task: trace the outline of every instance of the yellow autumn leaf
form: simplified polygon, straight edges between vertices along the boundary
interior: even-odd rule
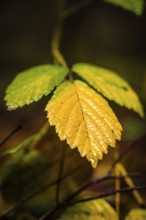
[[[130,210],[130,211],[126,217],[125,220],[145,220],[146,218],[146,209],[142,208],[137,208]]]
[[[56,90],[52,98],[47,105],[45,110],[47,111],[50,125],[56,125],[56,130],[61,140],[66,140],[70,147],[78,149],[82,157],[86,156],[86,157],[91,163],[94,169],[97,165],[98,160],[103,158],[103,153],[107,154],[107,150],[108,146],[115,147],[116,140],[120,140],[122,128],[116,116],[108,104],[108,103],[101,95],[96,92],[83,82],[79,81],[73,81],[75,82],[68,81],[64,81]]]
[[[114,220],[118,220],[118,217],[115,211],[110,204],[103,199],[99,199],[97,200],[89,201],[76,204],[68,208],[64,211],[59,219],[60,220],[97,220],[110,220],[108,219]]]

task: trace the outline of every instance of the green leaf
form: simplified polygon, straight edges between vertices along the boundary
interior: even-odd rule
[[[128,10],[136,14],[137,15],[141,15],[143,11],[144,5],[144,1],[142,0],[104,0],[105,2],[113,4],[117,6],[119,6],[126,10]]]
[[[142,117],[144,116],[143,108],[137,95],[128,83],[114,72],[105,68],[85,63],[78,63],[73,65],[72,70],[85,80],[99,92],[107,98],[114,101],[118,104],[122,106],[125,106],[126,108],[134,110],[136,112]]]
[[[68,219],[75,220],[96,220],[94,219],[103,220],[107,220],[111,219],[118,220],[117,214],[116,213],[112,207],[111,207],[109,203],[108,203],[103,199],[97,199],[99,200],[94,200],[86,202],[80,203],[77,204],[71,207],[64,211],[60,218],[60,220],[70,220]]]
[[[128,214],[125,219],[126,220],[145,220],[146,218],[146,209],[140,209],[136,208],[138,209],[132,209]]]
[[[63,81],[66,76],[68,72],[68,69],[57,65],[53,65],[49,64],[51,65],[44,65],[33,67],[18,74],[12,82],[8,87],[6,91],[6,97],[5,95],[6,104],[10,110],[15,109],[19,107],[21,107],[27,104],[29,104],[42,98],[43,95],[47,95],[57,86]]]

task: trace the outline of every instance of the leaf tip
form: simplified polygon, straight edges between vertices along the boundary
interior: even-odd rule
[[[145,118],[145,113],[143,107],[140,113],[139,113],[141,117],[141,118]]]

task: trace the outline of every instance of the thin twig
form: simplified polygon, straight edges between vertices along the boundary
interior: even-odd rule
[[[101,177],[101,178],[87,184],[86,184],[79,189],[74,193],[66,198],[63,202],[54,207],[54,209],[50,210],[41,217],[40,216],[39,220],[43,220],[52,219],[52,218],[57,211],[58,211],[62,208],[66,206],[77,196],[83,191],[92,186],[95,184],[98,184],[103,182],[106,181],[112,180],[118,178],[122,179],[126,177],[124,176],[117,177],[115,176],[103,176],[105,177]],[[142,175],[140,175],[127,175],[129,176],[138,177]],[[143,175],[142,177],[144,177]]]
[[[118,218],[119,220],[120,218],[120,201],[121,197],[120,193],[116,193],[115,198],[115,208]],[[115,190],[118,191],[120,189],[121,185],[120,179],[116,179],[115,182]],[[120,176],[120,172],[118,168],[118,164],[120,163],[117,163],[115,167],[115,174],[116,176]],[[126,175],[128,175],[127,173]]]
[[[66,150],[66,146],[63,146],[62,151],[62,157],[61,157],[59,169],[58,174],[58,179],[59,179],[62,180],[61,179],[63,172],[64,164],[66,155],[65,154]],[[56,204],[59,204],[60,203],[59,199],[61,184],[61,180],[60,182],[59,180],[56,188]]]
[[[35,134],[34,134],[20,143],[13,147],[9,148],[9,149],[4,151],[0,153],[0,157],[4,157],[10,154],[12,154],[16,152],[21,149],[26,149],[29,145],[29,149],[32,149],[36,147],[39,142],[44,136],[47,132],[50,126],[48,122]]]
[[[20,124],[19,126],[14,129],[4,140],[0,142],[0,147],[2,147],[12,136],[22,128]]]
[[[121,163],[117,163],[117,168],[121,174],[123,176],[127,175],[128,176],[124,179],[128,186],[132,188],[136,186],[135,185],[133,181],[128,175],[128,173],[125,168]],[[138,190],[134,190],[133,193],[134,197],[138,203],[139,205],[143,205],[144,203],[144,201],[141,195]]]
[[[108,180],[119,179],[123,179],[127,177],[127,176],[134,177],[141,177],[138,175],[128,175],[124,176],[105,176],[100,178],[96,180],[91,182],[84,185],[74,193],[66,200],[69,201],[73,199],[80,194],[80,193],[96,184],[98,184]]]
[[[146,137],[146,134],[144,134],[135,140],[129,143],[125,149],[124,147],[124,149],[118,157],[117,157],[108,173],[109,175],[113,172],[114,168],[117,168],[121,174],[122,175],[124,176],[128,174],[126,170],[120,161],[121,161],[121,160],[126,153],[127,155],[127,152],[134,149],[139,143],[139,142],[143,141]],[[134,196],[136,200],[139,204],[139,205],[143,205],[144,203],[144,201],[141,195],[138,190],[134,190],[133,193]],[[135,185],[132,179],[128,176],[125,179],[125,181],[130,188],[135,187]],[[118,213],[120,206],[118,205],[118,201],[120,197],[120,194],[117,193],[116,196],[116,209],[118,210],[117,213]],[[116,184],[118,184],[117,182],[116,180]],[[116,189],[118,189],[117,187]]]
[[[131,142],[126,146],[127,147],[123,149],[119,156],[114,162],[109,172],[110,175],[112,173],[114,168],[116,164],[117,163],[122,160],[122,159],[127,153],[131,151],[135,148],[136,148],[140,141],[141,143],[146,137],[146,133],[144,133],[144,134]]]
[[[120,190],[116,190],[109,192],[101,194],[100,195],[87,198],[74,201],[68,204],[69,205],[73,205],[78,203],[90,201],[95,200],[97,199],[111,196],[117,193],[121,193],[128,192],[135,190],[142,190],[146,189],[146,185],[142,186],[128,187],[127,187],[119,189]]]
[[[2,218],[6,216],[17,209],[19,207],[25,203],[29,200],[33,198],[33,197],[46,190],[50,187],[54,185],[54,184],[58,184],[58,182],[61,182],[69,176],[75,172],[78,171],[81,166],[82,165],[77,165],[77,166],[67,173],[65,174],[60,178],[49,183],[40,189],[36,191],[19,202],[17,204],[6,211],[1,215],[0,214],[0,218]]]

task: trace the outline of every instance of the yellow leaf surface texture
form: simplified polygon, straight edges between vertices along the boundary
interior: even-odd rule
[[[87,85],[81,81],[75,80],[74,82],[66,81],[59,86],[54,93],[52,98],[46,106],[47,116],[51,125],[56,125],[56,130],[61,140],[66,140],[69,145],[72,149],[77,147],[77,148],[83,158],[85,156],[91,163],[94,168],[97,166],[97,162],[103,158],[103,153],[107,154],[108,150],[108,146],[115,147],[116,140],[120,140],[121,136],[122,127],[117,118],[105,99],[91,88]]]

